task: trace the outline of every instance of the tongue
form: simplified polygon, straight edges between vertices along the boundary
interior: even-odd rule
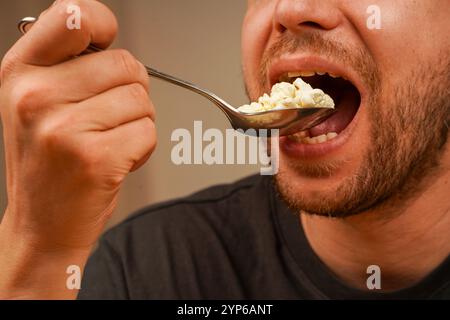
[[[348,126],[353,119],[358,109],[359,103],[360,102],[358,97],[350,91],[345,91],[342,95],[336,105],[337,111],[329,118],[325,121],[309,130],[310,137],[314,137],[329,133],[330,132],[340,133]]]

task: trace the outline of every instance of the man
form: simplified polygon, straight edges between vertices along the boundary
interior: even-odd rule
[[[78,293],[66,287],[68,265],[80,266],[85,272],[79,298],[150,299],[176,298],[329,299],[415,298],[450,299],[450,167],[450,153],[448,141],[450,70],[450,8],[448,0],[418,1],[385,1],[249,0],[242,36],[243,68],[250,99],[255,100],[281,78],[301,77],[332,94],[338,111],[329,120],[306,132],[280,138],[280,171],[274,180],[256,175],[231,185],[214,187],[187,198],[144,209],[105,235],[87,264],[87,259],[113,209],[123,178],[144,163],[156,145],[154,108],[148,98],[148,80],[143,66],[124,50],[112,50],[74,58],[91,43],[106,49],[113,40],[117,29],[113,14],[98,1],[76,0],[84,15],[80,31],[65,28],[67,1],[59,1],[42,15],[29,32],[9,52],[2,62],[0,98],[7,162],[8,207],[0,230],[0,297],[5,298],[76,298]],[[368,23],[368,7],[381,12],[381,29]]]

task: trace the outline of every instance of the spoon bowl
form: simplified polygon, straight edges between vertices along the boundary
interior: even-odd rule
[[[234,129],[240,129],[244,130],[244,133],[250,135],[259,135],[264,129],[269,130],[279,129],[278,136],[285,136],[309,129],[319,124],[331,116],[335,111],[334,109],[324,108],[295,108],[289,109],[272,110],[253,114],[249,114],[240,112],[229,117],[230,122]],[[266,134],[270,135],[270,131]]]

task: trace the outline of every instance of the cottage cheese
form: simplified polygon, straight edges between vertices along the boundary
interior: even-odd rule
[[[331,97],[323,92],[321,89],[313,89],[312,86],[305,82],[301,78],[297,78],[293,84],[285,82],[278,83],[273,86],[270,95],[266,94],[259,98],[257,102],[241,106],[238,110],[245,113],[255,113],[273,110],[297,108],[334,108],[335,104]]]

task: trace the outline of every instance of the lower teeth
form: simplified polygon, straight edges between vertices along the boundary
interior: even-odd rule
[[[326,142],[332,140],[338,136],[337,132],[332,132],[318,136],[314,137],[310,137],[308,136],[308,132],[303,131],[298,133],[294,135],[288,136],[289,139],[296,142],[307,144],[318,144]]]

